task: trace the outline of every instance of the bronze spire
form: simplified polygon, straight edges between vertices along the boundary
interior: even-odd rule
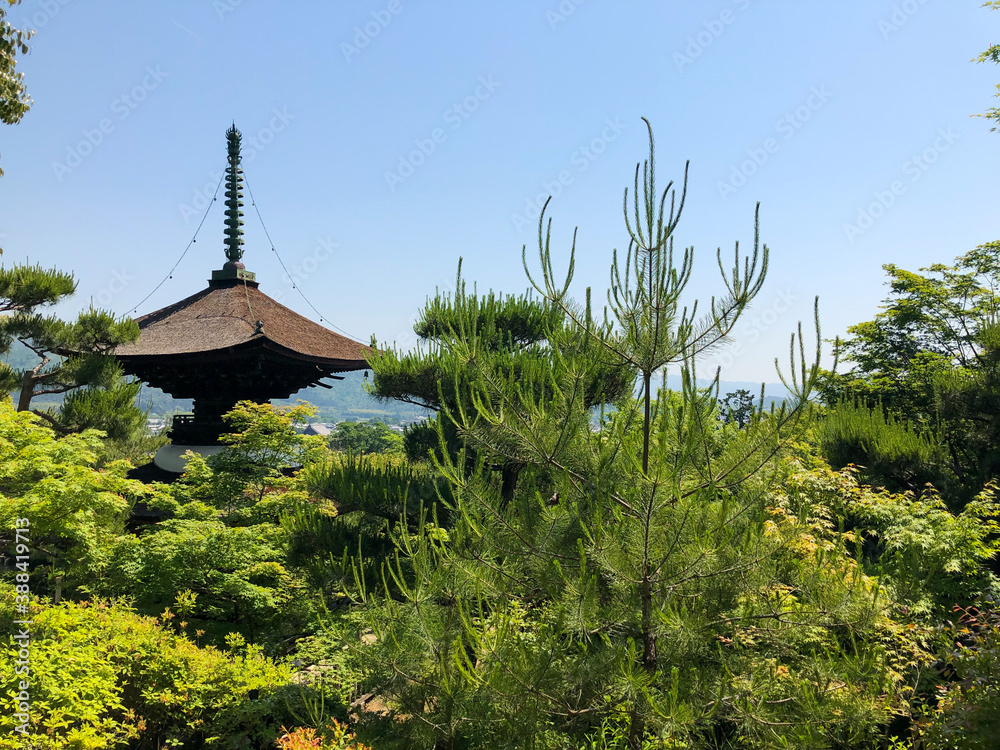
[[[224,242],[227,261],[221,270],[212,272],[212,282],[229,282],[235,280],[256,284],[255,274],[246,270],[241,260],[244,252],[243,225],[243,172],[240,165],[241,159],[240,150],[241,134],[234,125],[226,132],[227,142],[228,164],[226,172],[226,198]]]
[[[242,196],[243,174],[240,165],[240,148],[241,134],[234,125],[226,132],[228,151],[228,165],[226,177],[226,195],[225,242],[227,259],[231,262],[238,262],[243,257],[243,227]]]

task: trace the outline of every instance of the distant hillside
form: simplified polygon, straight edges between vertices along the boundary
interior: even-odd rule
[[[7,355],[2,358],[4,362],[8,363],[11,367],[17,370],[23,370],[35,367],[40,359],[30,350],[17,341],[14,341]]]
[[[343,374],[344,380],[331,380],[331,388],[312,387],[302,390],[290,399],[273,401],[277,404],[293,404],[300,400],[307,401],[319,409],[316,421],[327,422],[370,420],[394,424],[409,422],[431,412],[412,405],[394,401],[383,403],[368,394],[364,389],[365,380],[363,371]],[[158,417],[190,412],[192,408],[191,400],[176,400],[157,389],[143,387],[140,393],[140,404],[150,409],[151,416]],[[36,364],[37,360],[31,352],[15,342],[6,360],[15,368],[22,369]],[[760,391],[760,383],[744,381],[720,381],[719,396],[741,389],[749,390],[756,397]],[[765,390],[765,403],[779,403],[788,396],[787,390],[780,384],[768,383]],[[680,375],[668,375],[667,386],[675,390],[682,388]],[[59,397],[50,396],[33,402],[41,406],[53,406],[59,403]],[[699,379],[699,385],[708,385],[708,380]]]
[[[743,381],[729,381],[719,380],[719,397],[723,399],[727,394],[740,390],[747,390],[752,394],[755,400],[760,396],[761,382]],[[791,395],[781,383],[765,383],[765,395],[764,402],[766,407],[772,404],[779,405]],[[682,386],[680,375],[668,375],[667,386],[673,390],[680,390]],[[710,380],[698,378],[697,382],[699,386],[709,386]]]
[[[364,390],[365,379],[362,372],[343,373],[344,380],[330,380],[331,388],[309,387],[295,394],[289,399],[271,401],[278,405],[295,405],[299,400],[305,401],[318,408],[317,422],[335,423],[342,421],[372,420],[394,425],[412,421],[419,416],[430,413],[413,405],[396,402],[381,403]],[[148,406],[152,416],[165,416],[177,413],[189,413],[192,408],[191,400],[176,400],[157,389],[143,387],[140,393],[140,399],[143,406]]]
[[[422,415],[430,414],[430,411],[413,405],[395,401],[381,402],[363,390],[366,382],[363,372],[343,373],[344,380],[330,380],[331,388],[311,387],[301,391],[288,400],[272,402],[278,404],[294,404],[298,400],[306,401],[319,408],[318,422],[331,422],[367,420],[384,422],[388,424],[399,424],[412,421]]]

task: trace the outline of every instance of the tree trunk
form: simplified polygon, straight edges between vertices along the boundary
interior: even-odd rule
[[[642,617],[643,667],[650,672],[655,672],[656,666],[655,642],[652,630],[652,599],[651,588],[647,571],[643,578],[641,597]],[[644,477],[649,474],[649,448],[651,425],[651,373],[643,373],[644,399],[643,441],[642,470]],[[631,750],[641,750],[645,728],[645,721],[636,705],[631,711],[628,743]]]
[[[647,574],[643,579],[641,600],[642,614],[643,664],[644,668],[651,674],[656,672],[657,660],[655,637],[653,633],[652,612],[652,588]]]
[[[641,636],[643,644],[643,667],[650,675],[655,674],[657,667],[657,660],[655,636],[653,632],[652,613],[652,587],[647,573],[643,578],[641,595],[642,623],[642,629]],[[641,750],[645,731],[645,722],[638,706],[634,706],[631,712],[628,743],[631,750]]]
[[[648,475],[649,469],[649,448],[651,423],[651,373],[645,373],[643,377],[644,391],[644,409],[642,470],[644,475]]]
[[[630,722],[628,744],[630,750],[642,750],[644,731],[644,721],[638,713],[637,709],[633,708],[630,718]]]
[[[33,371],[26,371],[23,377],[21,390],[19,395],[17,411],[29,411],[31,401],[34,394],[35,376]]]
[[[518,465],[504,465],[501,469],[502,484],[501,487],[501,497],[504,508],[507,506],[514,496],[517,481],[522,467]]]

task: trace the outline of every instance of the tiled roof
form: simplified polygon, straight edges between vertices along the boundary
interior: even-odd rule
[[[213,282],[210,287],[185,299],[136,319],[141,331],[138,341],[117,348],[115,355],[124,358],[206,354],[253,342],[263,344],[271,343],[287,351],[312,360],[336,361],[341,364],[354,363],[357,370],[366,367],[365,357],[371,348],[334,332],[300,315],[272,299],[257,289],[256,285],[235,281]]]

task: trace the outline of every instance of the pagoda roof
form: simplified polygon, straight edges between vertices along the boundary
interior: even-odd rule
[[[131,361],[172,360],[190,362],[210,360],[219,361],[248,348],[264,348],[284,358],[315,364],[333,373],[367,368],[366,355],[371,351],[370,347],[329,330],[282,305],[259,290],[256,283],[234,280],[211,281],[209,287],[180,301],[136,319],[141,334],[136,341],[116,348],[114,355],[125,364]]]

